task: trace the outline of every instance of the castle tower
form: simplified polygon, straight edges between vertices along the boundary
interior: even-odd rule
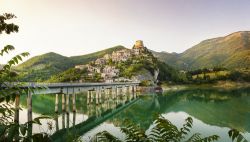
[[[143,42],[142,40],[137,40],[134,46],[136,48],[143,48],[144,47]]]
[[[142,53],[146,50],[146,46],[145,48],[142,40],[137,40],[134,45],[132,49],[133,49],[133,51],[134,55],[138,55]]]

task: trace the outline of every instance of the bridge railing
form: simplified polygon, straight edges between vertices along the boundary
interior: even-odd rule
[[[105,82],[101,83],[49,83],[27,82],[13,82],[9,83],[5,83],[8,84],[10,86],[14,86],[16,85],[24,88],[27,87],[46,87],[50,88],[57,87],[78,87],[95,86],[104,86],[121,85],[137,85],[140,83],[138,82],[120,82],[104,83]],[[3,87],[5,86],[0,86]]]

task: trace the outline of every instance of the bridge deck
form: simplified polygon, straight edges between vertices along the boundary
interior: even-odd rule
[[[124,85],[137,85],[140,83],[138,82],[119,82],[105,83],[107,82],[99,83],[42,83],[26,82],[21,82],[19,83],[15,82],[13,83],[9,83],[9,85],[17,85],[21,87],[21,88],[38,87],[56,88],[69,87],[88,87],[103,86],[107,86]]]

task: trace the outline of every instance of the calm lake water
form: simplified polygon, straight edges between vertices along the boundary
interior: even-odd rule
[[[143,129],[148,130],[152,125],[155,113],[161,114],[178,127],[181,127],[188,116],[192,117],[194,121],[191,133],[195,133],[198,132],[205,136],[216,134],[220,136],[220,142],[226,142],[230,141],[227,133],[232,127],[242,132],[246,139],[250,141],[250,88],[232,90],[200,89],[190,89],[165,92],[161,95],[157,95],[152,93],[145,94],[141,94],[137,97],[131,94],[122,95],[115,99],[111,99],[111,96],[102,97],[99,104],[97,106],[94,98],[93,103],[87,104],[87,97],[86,93],[77,94],[76,99],[76,112],[72,113],[72,100],[70,100],[70,113],[62,113],[60,104],[59,107],[59,113],[57,116],[54,111],[55,107],[55,95],[33,95],[33,118],[40,116],[41,114],[50,116],[56,119],[44,120],[42,122],[43,126],[33,125],[33,133],[40,132],[46,132],[51,134],[55,133],[55,137],[63,138],[65,131],[61,128],[71,128],[70,131],[77,131],[81,137],[82,140],[89,141],[92,136],[97,133],[105,130],[116,136],[122,140],[126,137],[121,133],[119,127],[124,127],[124,120],[128,119],[136,124],[140,125]],[[23,110],[20,113],[20,122],[22,123],[27,120],[26,102],[25,97],[21,97],[21,102]],[[51,124],[52,128],[48,129]],[[61,97],[59,103],[61,104]]]

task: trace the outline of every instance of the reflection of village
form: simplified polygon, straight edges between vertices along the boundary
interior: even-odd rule
[[[76,96],[80,96],[82,94],[74,95],[63,95],[62,98],[62,110],[61,115],[59,115],[55,119],[54,124],[55,122],[55,131],[59,131],[64,129],[67,128],[72,128],[78,125],[83,125],[80,127],[87,127],[92,123],[102,123],[105,117],[109,117],[114,114],[118,112],[132,103],[136,100],[138,94],[134,90],[132,87],[126,86],[128,87],[119,87],[115,89],[111,88],[103,89],[98,90],[100,91],[89,91],[88,90],[87,95],[83,95],[78,99],[81,101],[81,105],[82,103],[82,101],[86,101],[86,110],[81,106],[81,107],[77,109],[76,104]],[[84,115],[83,116],[82,121],[76,120],[76,116],[80,114]],[[59,105],[56,102],[55,109],[56,114],[59,113],[58,109]]]
[[[90,78],[94,78],[96,74],[97,75],[101,75],[99,76],[106,82],[111,82],[116,81],[114,82],[125,81],[137,81],[134,79],[130,79],[122,77],[119,77],[120,70],[113,65],[120,62],[124,62],[130,59],[135,56],[142,54],[143,51],[146,50],[146,47],[144,47],[143,42],[144,41],[138,40],[135,44],[132,49],[124,49],[117,51],[113,51],[113,53],[111,54],[107,54],[100,58],[96,59],[96,60],[89,63],[90,64],[82,65],[77,65],[74,67],[81,70],[85,70],[88,72],[87,77]],[[85,80],[80,80],[83,81]]]

